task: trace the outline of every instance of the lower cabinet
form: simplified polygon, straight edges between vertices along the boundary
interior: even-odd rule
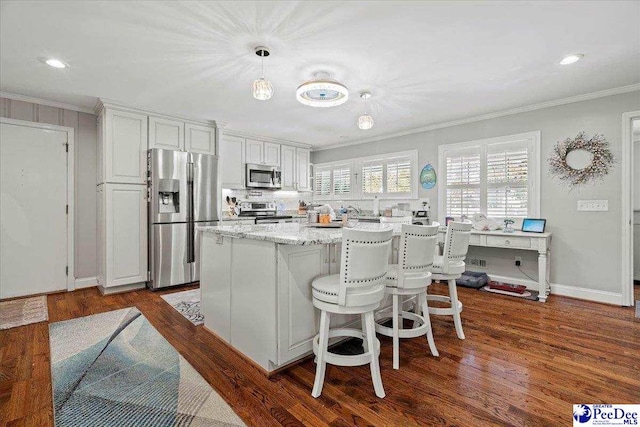
[[[147,205],[147,189],[146,185],[128,184],[100,184],[98,188],[98,211],[97,215],[98,239],[98,284],[104,288],[112,288],[120,286],[144,284],[147,280],[148,263],[147,252],[148,248]]]
[[[336,245],[287,245],[258,240],[224,237],[210,233],[203,233],[201,249],[201,303],[205,326],[267,371],[271,372],[310,353],[313,347],[313,339],[318,331],[320,314],[312,304],[311,282],[318,276],[339,271],[339,257],[335,258]],[[351,323],[355,328],[360,328],[360,316],[346,315],[332,315],[331,326],[336,327]]]

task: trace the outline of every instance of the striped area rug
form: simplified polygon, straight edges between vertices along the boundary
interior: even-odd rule
[[[50,335],[55,423],[57,427],[76,426],[81,427],[114,426],[245,426],[241,420],[226,403],[194,369],[160,334],[135,307],[50,324]]]

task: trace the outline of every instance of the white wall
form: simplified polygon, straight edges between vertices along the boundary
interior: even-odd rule
[[[610,142],[614,154],[619,160],[621,153],[622,113],[640,109],[640,91],[548,108],[379,141],[312,152],[312,163],[320,163],[370,155],[415,149],[419,149],[419,166],[430,163],[437,168],[438,145],[537,131],[541,131],[541,216],[547,219],[548,231],[553,233],[551,248],[551,283],[619,294],[622,279],[620,268],[621,246],[621,168],[619,162],[602,182],[570,191],[548,174],[547,160],[556,142],[575,135],[584,130],[590,135],[597,133],[604,134]],[[497,274],[525,278],[513,265],[514,254],[507,251],[475,248],[469,255],[475,257],[481,250],[481,257],[488,260],[488,270],[498,269]],[[577,212],[577,201],[582,199],[608,199],[609,212]],[[432,215],[437,217],[438,205],[437,186],[430,190],[419,189],[419,198],[430,198]],[[534,255],[521,250],[523,258],[523,270],[537,278]]]
[[[65,126],[74,128],[75,140],[75,224],[75,272],[76,278],[95,278],[97,269],[96,262],[96,169],[97,132],[96,115],[5,98],[0,98],[0,117]]]

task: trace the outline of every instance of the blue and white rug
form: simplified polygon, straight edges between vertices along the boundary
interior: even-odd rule
[[[241,426],[245,425],[227,404],[193,368],[160,334],[135,307],[49,324],[50,336],[55,425],[59,427],[74,426],[92,427],[103,426]]]
[[[204,324],[204,317],[201,312],[200,293],[200,289],[194,289],[185,291],[162,295],[161,297],[175,309],[196,326]]]

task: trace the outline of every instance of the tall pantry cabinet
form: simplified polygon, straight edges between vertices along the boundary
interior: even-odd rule
[[[115,287],[121,290],[143,287],[147,279],[148,263],[148,247],[147,236],[148,232],[146,172],[148,137],[148,116],[144,114],[102,106],[98,119],[98,139],[97,238],[98,272],[97,281],[104,293],[108,293]]]
[[[146,112],[124,106],[100,101],[96,110],[98,118],[97,252],[98,257],[97,280],[103,293],[117,292],[144,287],[148,278],[148,224],[147,155],[149,147],[212,154],[216,154],[217,129],[215,122],[193,121]]]

